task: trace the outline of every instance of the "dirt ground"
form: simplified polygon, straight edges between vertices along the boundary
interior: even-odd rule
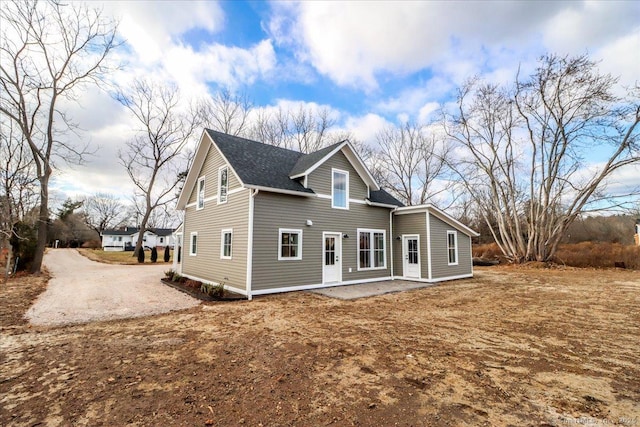
[[[16,280],[1,288],[0,425],[175,426],[350,426],[507,426],[640,425],[640,271],[555,270],[494,267],[476,270],[476,277],[424,289],[351,301],[338,300],[303,292],[262,297],[250,302],[210,303],[183,311],[149,317],[46,329],[28,326],[21,317],[43,282],[30,279]]]

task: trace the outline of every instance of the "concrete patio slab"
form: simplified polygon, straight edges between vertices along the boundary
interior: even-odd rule
[[[429,283],[400,280],[384,281],[351,285],[345,285],[319,289],[309,291],[311,292],[339,299],[348,300],[368,297],[403,291],[428,287],[436,285],[438,283]]]

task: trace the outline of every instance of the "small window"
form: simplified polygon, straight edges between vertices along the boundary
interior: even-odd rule
[[[232,259],[232,241],[233,229],[226,229],[221,231],[221,251],[220,255],[221,259]]]
[[[218,203],[226,203],[228,194],[228,169],[225,165],[219,169],[218,192]]]
[[[190,235],[190,254],[191,256],[195,256],[197,253],[197,232],[192,232]]]
[[[358,270],[377,269],[381,269],[386,268],[386,232],[383,230],[368,230],[358,229]]]
[[[198,179],[197,192],[197,209],[202,209],[204,208],[205,188],[205,178],[204,176]]]
[[[118,239],[119,242],[123,241],[122,240],[122,236],[119,236]]]
[[[457,231],[447,231],[447,238],[448,260],[448,265],[458,265],[457,237]]]
[[[302,230],[290,229],[279,229],[279,245],[278,260],[302,260]]]
[[[348,189],[349,185],[349,177],[348,172],[335,169],[332,169],[332,208],[349,209],[349,193]]]
[[[159,241],[161,242],[159,243],[164,243],[164,238],[162,237],[160,237]]]

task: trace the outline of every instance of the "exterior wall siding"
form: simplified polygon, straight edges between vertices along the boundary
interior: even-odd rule
[[[205,161],[198,177],[205,176],[205,199],[216,196],[218,189],[218,171],[220,167],[227,164],[222,157],[216,147],[212,146],[206,134],[204,143],[209,143],[210,145]],[[241,185],[239,179],[229,166],[228,181],[230,191],[239,188]],[[195,203],[197,198],[197,180],[188,200],[188,204]],[[204,203],[217,204],[217,200],[212,200]],[[228,195],[228,200],[232,199],[234,194]]]
[[[420,237],[420,244],[419,248],[420,254],[421,279],[428,279],[428,259],[427,246],[426,223],[426,212],[419,212],[410,214],[394,215],[393,220],[393,228],[394,276],[404,276],[403,265],[403,240],[395,240],[396,237],[408,234],[418,234]]]
[[[214,200],[204,204],[205,208],[197,211],[195,206],[188,207],[185,212],[182,257],[182,274],[217,283],[223,282],[230,287],[246,290],[247,245],[248,241],[248,219],[250,190],[243,190],[229,196],[227,203],[217,205]],[[221,241],[221,229],[233,228],[232,243],[232,259],[221,259],[220,255]],[[190,256],[190,236],[192,232],[197,232],[197,255]]]
[[[471,241],[470,237],[452,227],[433,215],[429,215],[430,221],[431,246],[432,260],[432,279],[472,274],[471,245]],[[457,231],[458,259],[458,264],[450,266],[448,264],[447,237],[447,231]]]
[[[252,286],[253,291],[285,287],[322,284],[323,262],[323,232],[338,232],[350,236],[342,239],[342,281],[358,280],[390,277],[390,256],[389,209],[352,203],[349,210],[331,209],[331,200],[315,197],[302,197],[279,194],[261,191],[255,196],[254,203]],[[366,271],[357,271],[358,247],[357,228],[381,229],[386,231],[386,268]],[[302,260],[278,260],[279,243],[279,228],[302,229]],[[313,226],[306,226],[306,220],[312,220]]]
[[[319,194],[328,195],[332,195],[332,168],[343,170],[349,172],[349,198],[363,201],[368,197],[366,185],[343,153],[338,152],[310,174],[309,173],[307,187]]]

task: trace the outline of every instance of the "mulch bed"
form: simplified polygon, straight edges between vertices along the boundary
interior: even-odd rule
[[[226,291],[222,297],[216,296],[212,296],[204,293],[196,289],[185,286],[181,282],[172,281],[164,278],[160,280],[165,284],[189,295],[197,299],[204,301],[237,301],[247,299],[244,296],[224,290]]]

